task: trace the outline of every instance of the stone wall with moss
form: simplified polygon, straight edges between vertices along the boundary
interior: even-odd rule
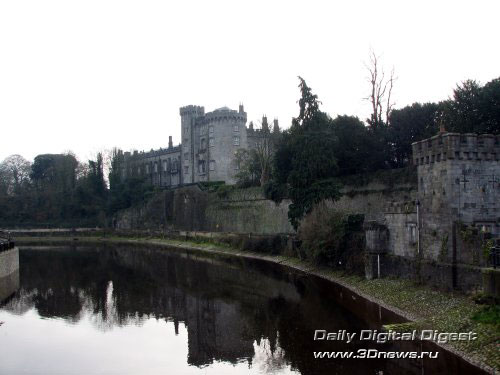
[[[113,222],[114,227],[121,229],[182,230],[220,232],[273,234],[280,233],[294,233],[293,229],[288,220],[288,211],[289,201],[285,200],[278,205],[264,197],[261,189],[257,187],[244,189],[237,189],[232,186],[223,185],[211,190],[202,190],[197,184],[185,187],[159,192],[143,205],[118,212]],[[350,214],[364,214],[366,220],[383,220],[385,208],[395,202],[413,200],[417,191],[413,171],[404,169],[378,172],[371,175],[358,175],[343,179],[343,195],[338,201],[326,203],[330,209]]]
[[[288,201],[284,201],[278,205],[269,200],[265,199],[260,188],[251,188],[247,189],[235,189],[222,196],[216,193],[210,194],[205,214],[206,220],[205,230],[212,231],[232,232],[239,233],[258,233],[265,234],[294,233],[293,229],[288,220]]]
[[[260,188],[236,189],[226,186],[218,191],[207,192],[202,190],[196,185],[159,192],[143,205],[120,211],[113,220],[113,226],[118,229],[141,229],[174,231],[179,230],[221,232],[272,234],[279,233],[293,233],[293,229],[288,221],[288,202],[285,201],[278,205],[271,201],[264,198]]]

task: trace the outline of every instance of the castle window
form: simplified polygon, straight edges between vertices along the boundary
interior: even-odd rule
[[[413,245],[416,244],[417,240],[417,231],[416,224],[414,223],[409,223],[407,224],[408,236],[409,244]]]
[[[215,169],[215,161],[213,160],[211,160],[209,164],[209,167],[210,171],[214,171]]]
[[[233,129],[235,133],[236,132],[239,132],[239,126],[238,125],[234,125]]]
[[[435,155],[432,155],[431,159],[431,163],[434,163],[435,159]]]
[[[163,171],[166,172],[167,172],[168,168],[168,162],[166,159],[163,163]]]
[[[240,145],[240,138],[238,136],[234,136],[236,137],[233,137],[233,145],[238,146]]]
[[[214,146],[214,138],[209,138],[209,146],[212,147]]]
[[[190,167],[186,166],[184,168],[184,174],[188,174],[189,172],[189,168]]]
[[[476,152],[473,153],[474,159],[478,159],[478,153]]]
[[[206,146],[206,140],[207,139],[203,138],[201,140],[201,150],[205,150]]]
[[[441,160],[441,154],[438,154],[437,157],[437,162],[440,162]]]
[[[149,174],[150,173],[149,166],[150,165],[147,165],[145,166],[146,174]]]
[[[214,128],[215,127],[211,126],[209,128],[209,133],[212,133],[210,134],[214,133]]]
[[[204,174],[205,172],[205,162],[206,161],[203,160],[199,161],[198,168],[200,174]]]
[[[157,173],[158,171],[158,166],[156,162],[155,161],[154,168],[154,172]]]
[[[426,156],[426,164],[429,164],[429,156]]]
[[[460,152],[456,151],[455,153],[455,157],[456,159],[460,159]]]
[[[186,161],[189,160],[189,153],[184,153],[184,158]]]

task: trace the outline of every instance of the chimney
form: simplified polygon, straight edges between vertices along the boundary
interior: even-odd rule
[[[171,148],[173,147],[172,136],[169,136],[169,142],[168,147]]]

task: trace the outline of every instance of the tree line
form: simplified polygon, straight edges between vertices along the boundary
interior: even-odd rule
[[[95,158],[84,163],[79,162],[74,153],[37,155],[32,163],[19,155],[10,155],[0,165],[0,227],[29,226],[34,227],[47,226],[69,227],[94,226],[104,226],[109,224],[109,218],[118,210],[138,203],[147,197],[147,193],[153,190],[142,179],[118,180],[121,151],[115,149],[108,153],[98,152]],[[106,176],[109,169],[108,179]]]

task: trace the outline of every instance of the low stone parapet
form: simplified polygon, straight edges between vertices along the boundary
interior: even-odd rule
[[[17,247],[4,251],[0,252],[0,303],[17,291],[19,287],[19,251]]]

